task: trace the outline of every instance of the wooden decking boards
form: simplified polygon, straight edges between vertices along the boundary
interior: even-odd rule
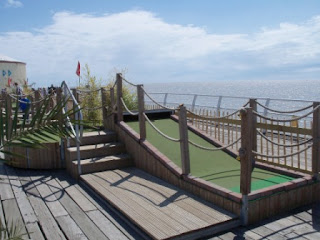
[[[238,226],[240,222],[236,216],[228,212],[202,200],[188,193],[142,171],[136,168],[119,169],[82,175],[81,178],[84,181],[104,198],[142,229],[151,237],[155,239],[167,239],[171,238],[192,239],[199,237],[205,237],[208,233],[205,229],[210,228],[211,233],[226,230],[226,226],[230,227]]]
[[[122,240],[129,239],[137,239],[139,235],[124,223],[121,219],[117,219],[106,206],[88,195],[82,188],[63,171],[29,171],[16,169],[0,164],[0,220],[7,225],[15,224],[19,229],[24,239],[118,239]]]
[[[23,237],[29,239],[93,239],[98,235],[106,239],[122,240],[127,239],[144,239],[147,235],[141,235],[119,217],[102,201],[86,191],[64,172],[59,170],[51,171],[29,171],[16,169],[0,164],[0,218],[2,222],[9,218],[21,219],[23,229],[29,234]],[[279,216],[248,227],[238,227],[205,239],[271,239],[320,239],[320,204],[314,204],[293,211],[289,214]],[[152,194],[152,203],[162,206],[168,205],[170,201],[178,205],[171,210],[176,213],[188,209],[194,216],[198,211],[202,212],[198,217],[204,222],[213,222],[219,219],[216,215],[206,210],[211,207],[200,203],[191,205],[194,200],[185,194],[174,192],[178,190],[169,188],[167,183],[160,184],[158,193],[153,191],[154,183],[147,180],[147,184],[142,185],[143,178],[138,170],[131,172],[139,176],[134,178],[127,174],[121,175],[117,174],[112,176],[113,181],[117,181],[117,186],[123,187],[118,179],[132,181],[127,187],[131,187],[131,184],[138,185],[142,188],[146,188],[147,198]],[[60,202],[61,206],[59,214],[50,212],[48,201]],[[193,228],[188,223],[180,225],[181,229]],[[92,231],[89,226],[93,226],[97,234],[89,235]],[[169,201],[161,201],[161,196]],[[192,235],[192,239],[196,239],[196,235]],[[62,207],[66,211],[62,214]],[[213,231],[207,233],[214,235]],[[152,179],[152,176],[144,179]],[[191,222],[195,220],[191,218]]]

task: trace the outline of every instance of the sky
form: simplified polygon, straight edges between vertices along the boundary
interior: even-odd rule
[[[37,87],[55,85],[65,81],[71,85],[76,85],[79,79],[75,73],[78,60],[81,65],[81,76],[84,77],[84,67],[87,63],[92,74],[106,83],[117,71],[125,71],[127,79],[135,83],[189,82],[250,80],[254,81],[271,80],[320,80],[320,0],[228,0],[224,1],[212,0],[90,0],[46,1],[0,0],[0,54],[27,63],[27,75],[30,84],[35,82]]]

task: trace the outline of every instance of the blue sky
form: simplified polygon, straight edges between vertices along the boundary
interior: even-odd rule
[[[99,0],[84,1],[80,0],[56,1],[32,1],[0,0],[0,53],[27,63],[27,74],[30,82],[36,82],[38,86],[57,84],[64,80],[76,85],[77,79],[75,72],[78,59],[82,65],[89,64],[93,74],[105,81],[117,70],[126,69],[126,77],[136,83],[198,81],[227,81],[247,79],[258,80],[271,79],[275,80],[298,79],[320,79],[320,1],[316,0],[260,0],[223,1],[207,0],[143,0],[127,0],[115,1]]]

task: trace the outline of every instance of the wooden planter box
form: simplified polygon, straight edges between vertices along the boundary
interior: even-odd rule
[[[38,149],[33,149],[18,147],[13,147],[9,150],[25,157],[10,156],[6,155],[6,159],[11,161],[8,164],[14,167],[30,169],[55,169],[64,168],[63,164],[61,160],[60,151],[60,146],[58,141],[53,143],[48,143],[44,144],[46,148]]]

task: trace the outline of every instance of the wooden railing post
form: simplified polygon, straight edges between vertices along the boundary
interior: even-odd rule
[[[252,151],[254,143],[253,142],[254,139],[253,134],[253,126],[254,128],[253,119],[253,115],[252,108],[248,107],[240,111],[241,117],[241,148],[239,149],[239,153],[241,165],[240,188],[242,195],[242,199],[241,220],[243,225],[248,225],[248,195],[251,191],[251,182],[252,164],[254,156]]]
[[[117,120],[118,122],[123,121],[123,110],[121,101],[122,95],[122,77],[121,73],[117,73],[116,75],[117,87]]]
[[[61,87],[60,87],[56,89],[56,100],[57,104],[61,104],[62,100],[63,102],[62,97],[62,91]],[[58,114],[58,120],[61,126],[62,124],[63,126],[62,112],[62,108]]]
[[[107,118],[108,114],[107,105],[107,92],[105,88],[101,88],[101,93],[102,109],[102,113],[103,123],[104,129],[105,129],[109,128],[107,126]]]
[[[35,106],[35,111],[38,111],[40,107],[40,102],[39,102],[41,97],[40,90],[36,90],[35,93],[35,103],[36,101]]]
[[[10,140],[11,138],[11,133],[13,124],[12,113],[12,103],[11,98],[9,94],[7,94],[6,97],[6,120],[8,124],[7,128],[8,132],[7,135],[8,139],[6,140]],[[20,105],[15,106],[18,108],[19,106]]]
[[[186,107],[183,105],[181,105],[179,111],[179,123],[180,141],[181,161],[182,170],[182,174],[188,175],[190,172],[190,158],[189,153],[188,134],[187,118],[187,114]]]
[[[143,85],[137,85],[138,102],[139,118],[139,122],[140,136],[140,140],[145,140],[146,138],[146,125],[145,118],[143,114],[145,111],[144,104],[144,96]]]
[[[315,180],[319,180],[320,162],[320,109],[318,108],[314,110],[313,115],[312,138],[313,136],[312,155],[312,173],[313,177]],[[313,104],[313,108],[315,108],[319,106],[320,104],[319,102],[314,102]]]
[[[252,127],[253,133],[252,138],[252,149],[253,151],[257,151],[257,127],[256,129],[257,123],[257,116],[253,114],[252,115]],[[249,106],[251,107],[252,111],[257,112],[257,104],[256,99],[250,99],[249,102]],[[253,156],[252,160],[253,168],[255,163],[255,161],[254,163],[255,158]]]

